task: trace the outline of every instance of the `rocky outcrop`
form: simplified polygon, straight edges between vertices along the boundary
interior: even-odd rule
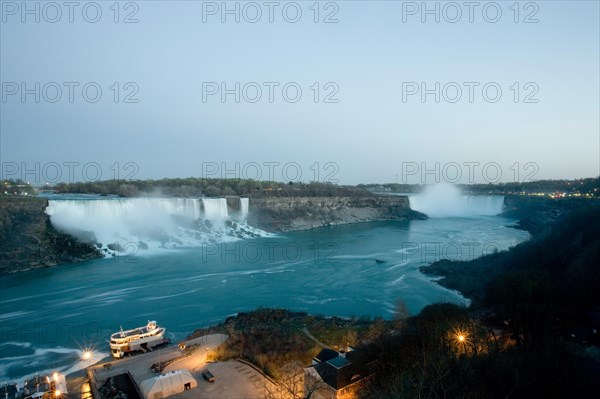
[[[403,196],[368,196],[364,197],[291,197],[269,198],[250,198],[250,207],[251,211],[248,217],[248,222],[252,225],[261,229],[275,232],[282,231],[303,230],[320,227],[363,222],[386,220],[396,220],[427,219],[425,215],[410,209],[408,198]]]
[[[25,197],[4,197],[0,198],[0,274],[84,261],[102,257],[97,248],[90,244],[81,242],[69,235],[59,232],[51,225],[49,217],[45,212],[48,202],[44,199]]]
[[[570,211],[574,209],[581,209],[596,205],[599,201],[595,199],[579,198],[558,198],[542,197],[527,195],[506,195],[504,201],[504,213],[501,215],[519,220],[514,227],[527,231],[534,236],[545,232],[551,224]]]

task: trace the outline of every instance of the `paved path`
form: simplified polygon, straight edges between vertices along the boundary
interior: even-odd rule
[[[114,359],[108,362],[111,365],[109,369],[104,368],[105,363],[100,363],[91,367],[98,381],[102,381],[119,374],[130,372],[138,385],[144,380],[156,376],[151,370],[152,363],[165,362],[178,358],[182,355],[182,351],[176,346],[157,349],[151,352],[132,356],[121,359]]]
[[[176,370],[186,369],[193,373],[202,367],[206,364],[207,356],[211,351],[223,343],[227,338],[227,336],[222,334],[212,334],[214,335],[205,336],[194,339],[195,340],[186,341],[186,345],[190,346],[193,345],[198,345],[198,348],[190,355],[175,361],[167,366],[162,372],[165,373]]]
[[[323,348],[325,348],[329,349],[331,348],[327,345],[318,340],[308,331],[306,327],[305,326],[302,330],[303,333],[310,339]]]
[[[175,399],[264,399],[264,392],[262,388],[272,383],[254,369],[247,365],[234,360],[224,361],[225,362],[209,363],[197,368],[192,374],[198,382],[198,387],[170,397],[170,398]],[[205,381],[201,374],[207,368],[215,377],[215,382],[212,383]]]
[[[198,348],[190,355],[175,361],[167,366],[163,373],[175,370],[185,369],[189,371],[199,384],[197,388],[170,397],[174,399],[263,399],[264,395],[261,389],[266,386],[270,386],[273,384],[259,372],[249,365],[233,360],[228,361],[207,363],[207,354],[227,339],[227,335],[215,334],[199,338],[193,342],[189,341],[185,344],[198,344]],[[215,382],[210,383],[203,378],[202,373],[208,369],[215,377]]]

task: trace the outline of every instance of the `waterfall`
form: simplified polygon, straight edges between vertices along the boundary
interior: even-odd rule
[[[240,198],[240,209],[241,219],[244,220],[246,219],[249,211],[249,198]]]
[[[457,187],[447,184],[440,184],[434,186],[428,187],[423,193],[409,197],[410,205],[411,209],[427,214],[430,217],[462,217],[491,216],[500,214],[503,209],[504,197],[496,195],[463,195]]]
[[[227,203],[225,198],[202,198],[202,202],[204,207],[204,215],[205,219],[212,221],[223,221],[228,218],[228,214]]]
[[[117,198],[103,199],[51,199],[46,210],[54,227],[84,240],[102,244],[103,250],[108,253],[108,244],[120,243],[122,246],[133,243],[144,249],[169,248],[199,246],[205,243],[223,242],[263,235],[262,231],[248,226],[245,222],[225,223],[228,219],[227,202],[225,198],[203,198],[199,199],[177,198]],[[247,199],[241,199],[241,214],[245,216],[248,212]]]
[[[465,207],[469,209],[473,214],[478,215],[497,215],[502,213],[504,205],[504,196],[498,195],[466,195],[462,197],[464,197]]]
[[[167,198],[132,198],[128,199],[92,200],[50,200],[46,211],[49,215],[54,226],[59,229],[72,233],[80,231],[92,232],[99,242],[109,242],[130,232],[136,234],[141,231],[151,232],[161,230],[173,224],[172,218],[177,217],[184,220],[193,221],[199,214],[198,203],[195,199]]]
[[[176,209],[181,209],[182,211],[175,210],[175,214],[181,214],[188,218],[195,219],[200,219],[200,207],[198,199],[188,199],[178,198],[177,201]]]

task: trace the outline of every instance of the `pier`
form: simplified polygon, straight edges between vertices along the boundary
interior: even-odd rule
[[[121,359],[114,359],[96,364],[87,368],[87,382],[82,378],[77,378],[78,389],[72,392],[81,392],[80,395],[69,397],[102,399],[101,391],[106,390],[107,382],[112,381],[113,386],[126,393],[129,399],[145,399],[140,388],[142,382],[153,377],[176,370],[188,370],[199,384],[196,388],[170,396],[175,399],[199,398],[204,399],[219,398],[262,398],[259,387],[272,383],[260,372],[247,364],[234,360],[216,362],[211,359],[212,351],[227,339],[227,335],[219,334],[214,334],[183,341],[180,345],[166,347]],[[202,372],[208,369],[215,374],[216,380],[213,384],[202,377]]]

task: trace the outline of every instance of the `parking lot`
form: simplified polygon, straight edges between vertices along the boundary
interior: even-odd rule
[[[213,363],[204,363],[190,371],[198,383],[198,388],[175,395],[170,397],[176,399],[189,399],[193,398],[208,399],[262,399],[264,396],[259,388],[271,382],[250,366],[234,360],[229,361]],[[215,383],[207,382],[202,376],[202,371],[208,368],[215,377]]]
[[[228,337],[220,333],[202,337],[186,342],[186,346],[198,345],[191,355],[175,360],[183,354],[176,346],[159,349],[153,352],[130,357],[120,360],[114,360],[110,362],[110,367],[106,367],[106,363],[93,366],[92,368],[99,385],[108,378],[115,375],[130,372],[138,386],[145,380],[159,375],[151,372],[151,367],[154,363],[172,361],[161,373],[166,373],[174,370],[187,369],[198,382],[198,387],[170,397],[173,398],[228,399],[260,399],[264,397],[260,388],[272,383],[259,372],[252,367],[240,361],[232,360],[222,362],[206,363],[207,357],[211,350],[220,345]],[[211,383],[203,379],[202,372],[208,368],[215,377],[215,381]]]

